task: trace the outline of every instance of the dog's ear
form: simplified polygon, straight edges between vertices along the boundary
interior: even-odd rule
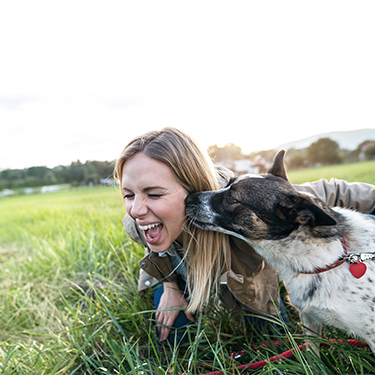
[[[283,219],[286,219],[291,222],[296,224],[305,225],[312,226],[310,227],[333,225],[337,224],[336,220],[331,216],[325,212],[315,204],[309,198],[298,195],[294,195],[286,198],[276,204],[275,209],[277,215]]]
[[[285,151],[286,150],[280,150],[275,156],[273,160],[272,164],[267,173],[276,176],[280,177],[287,181],[288,181],[288,179],[286,173],[286,169],[284,161]]]

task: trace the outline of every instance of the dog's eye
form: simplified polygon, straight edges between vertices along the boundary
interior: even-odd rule
[[[236,203],[238,201],[234,198],[233,197],[233,196],[229,194],[228,196],[227,194],[227,199],[230,204]]]

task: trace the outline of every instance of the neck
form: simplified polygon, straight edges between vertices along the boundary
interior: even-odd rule
[[[265,241],[251,244],[254,248],[268,263],[279,271],[280,275],[295,273],[313,273],[318,269],[324,269],[328,266],[332,265],[343,257],[345,253],[341,240],[337,238],[330,241],[319,239],[311,239],[308,243],[297,236],[293,239],[289,239],[274,241]]]
[[[330,264],[325,267],[321,268],[319,267],[312,271],[303,271],[299,273],[306,274],[315,274],[325,272],[335,268],[339,266],[346,261],[347,252],[347,248],[345,238],[341,236],[340,240],[344,253],[338,260]]]

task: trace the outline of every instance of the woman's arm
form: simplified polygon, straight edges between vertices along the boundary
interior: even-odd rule
[[[338,206],[357,210],[363,213],[370,214],[375,214],[375,186],[370,184],[357,182],[349,183],[343,180],[336,179],[332,179],[328,182],[327,180],[320,180],[315,182],[298,185],[293,185],[298,191],[311,193],[326,202],[330,206]]]

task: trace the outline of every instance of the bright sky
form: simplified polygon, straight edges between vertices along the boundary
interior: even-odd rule
[[[174,126],[190,134],[204,147],[234,143],[247,152],[272,148],[284,143],[331,131],[375,128],[375,21],[375,4],[374,0],[354,1],[302,1],[253,1],[157,0],[147,1],[14,0],[0,2],[0,168],[21,168],[38,165],[55,166],[61,164],[68,165],[75,160],[114,160],[133,137],[150,130]]]

